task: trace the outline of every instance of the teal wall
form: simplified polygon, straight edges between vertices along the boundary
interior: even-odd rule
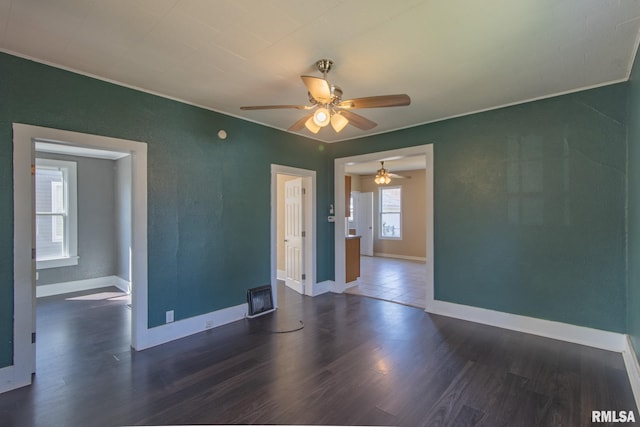
[[[392,133],[354,140],[330,146],[329,153],[334,158],[415,145],[434,143],[435,299],[618,332],[625,332],[626,288],[625,188],[626,178],[626,83],[597,89],[444,121]]]
[[[198,108],[0,53],[0,367],[12,364],[13,292],[13,253],[12,123],[16,122],[148,142],[148,233],[149,327],[164,324],[166,310],[173,309],[177,320],[244,303],[246,288],[270,283],[270,163],[317,170],[318,218],[326,217],[329,194],[325,146],[315,141]],[[317,281],[331,280],[333,274],[332,224],[318,220],[317,231]],[[225,129],[230,136],[222,142],[216,136],[218,129]]]
[[[630,92],[631,117],[636,117],[640,107],[640,93],[634,81],[360,139],[327,145],[294,135],[0,53],[0,353],[0,368],[12,363],[13,257],[12,122],[17,122],[148,142],[149,327],[164,323],[164,311],[174,308],[176,320],[243,303],[247,288],[269,282],[270,163],[317,170],[317,281],[333,280],[333,224],[322,221],[333,198],[333,162],[334,158],[434,142],[435,206],[435,295],[437,299],[618,332],[631,331],[635,342],[640,341],[640,320],[637,315],[640,302],[640,277],[631,261],[628,288],[626,270],[626,166],[640,156],[640,124],[631,119],[627,159],[627,97]],[[629,249],[632,259],[640,242],[637,217],[639,200],[629,197]],[[630,165],[629,190],[640,187],[640,172]],[[230,135],[226,141],[217,140],[216,132],[223,127]]]
[[[628,168],[628,272],[629,276],[627,302],[627,331],[630,337],[638,358],[640,359],[640,65],[639,56],[637,52],[629,84]]]

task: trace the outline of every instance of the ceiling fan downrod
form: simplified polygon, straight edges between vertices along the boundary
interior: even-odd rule
[[[316,62],[316,66],[319,71],[323,74],[323,77],[326,81],[326,76],[327,74],[331,69],[333,65],[333,61],[329,59],[321,59],[317,61]]]

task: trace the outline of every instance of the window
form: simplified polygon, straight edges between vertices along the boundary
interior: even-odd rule
[[[350,195],[349,206],[349,215],[348,220],[349,222],[353,222],[354,220],[354,201],[353,194]]]
[[[77,168],[75,162],[46,159],[36,159],[35,190],[36,230],[36,261],[37,269],[52,268],[78,264],[77,247]]]
[[[380,208],[379,237],[383,239],[401,239],[402,235],[401,234],[401,186],[397,186],[393,187],[379,187],[379,204]]]

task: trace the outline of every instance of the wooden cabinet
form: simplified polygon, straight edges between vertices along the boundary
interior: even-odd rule
[[[360,236],[348,236],[346,239],[346,248],[345,252],[346,266],[346,278],[345,282],[348,283],[356,280],[360,275]]]

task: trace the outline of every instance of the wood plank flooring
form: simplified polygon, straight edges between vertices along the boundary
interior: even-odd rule
[[[590,426],[591,410],[633,410],[639,419],[621,355],[614,353],[429,314],[419,309],[360,296],[328,294],[313,298],[301,296],[283,286],[279,287],[280,310],[252,320],[244,320],[137,353],[129,350],[129,312],[127,298],[112,288],[38,299],[38,371],[33,385],[0,395],[0,426],[88,426],[206,424],[298,424],[437,426]],[[305,328],[291,333],[277,333],[299,328],[301,320]]]

